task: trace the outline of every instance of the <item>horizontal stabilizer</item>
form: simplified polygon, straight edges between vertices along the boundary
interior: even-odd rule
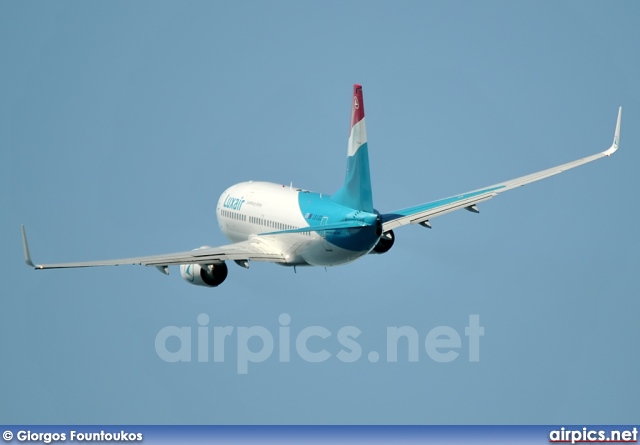
[[[262,236],[267,235],[275,235],[293,233],[301,233],[313,231],[318,232],[334,230],[347,229],[356,229],[360,228],[369,227],[367,223],[357,220],[351,220],[338,223],[321,225],[311,226],[303,228],[263,233],[259,234]]]

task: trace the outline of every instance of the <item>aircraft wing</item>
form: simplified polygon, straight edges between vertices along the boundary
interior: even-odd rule
[[[165,266],[185,264],[213,264],[228,260],[240,260],[274,262],[285,262],[283,254],[274,250],[269,244],[259,237],[245,241],[218,247],[206,247],[190,251],[158,255],[117,259],[79,262],[44,264],[34,264],[30,255],[24,226],[22,226],[22,233],[25,262],[36,269],[47,269],[70,268],[105,266],[136,265],[154,266],[164,273],[169,274]]]
[[[618,149],[620,138],[621,112],[623,108],[619,108],[614,138],[611,147],[604,151],[584,158],[514,179],[458,195],[407,208],[381,215],[384,232],[388,231],[407,224],[419,224],[430,227],[429,219],[457,210],[466,209],[478,213],[476,203],[488,200],[506,191],[538,181],[612,154]]]

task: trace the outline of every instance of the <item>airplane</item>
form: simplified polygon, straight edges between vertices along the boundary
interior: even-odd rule
[[[24,257],[26,264],[38,270],[103,266],[134,265],[153,266],[168,276],[170,266],[178,265],[182,278],[192,285],[216,287],[224,282],[228,274],[227,261],[248,269],[250,262],[269,262],[285,266],[336,266],[352,262],[368,254],[382,254],[388,252],[395,243],[394,230],[411,223],[430,228],[432,219],[454,211],[464,209],[475,213],[479,212],[477,205],[509,190],[553,176],[562,172],[613,154],[619,147],[622,108],[619,107],[613,142],[608,149],[593,155],[528,175],[449,197],[387,213],[381,213],[374,208],[369,165],[369,158],[362,86],[354,84],[351,105],[351,128],[348,144],[347,169],[344,183],[332,196],[274,183],[250,181],[233,185],[221,194],[216,207],[216,213],[219,229],[233,243],[218,247],[204,246],[191,251],[121,259],[49,264],[34,264],[29,251],[24,224],[22,230]]]

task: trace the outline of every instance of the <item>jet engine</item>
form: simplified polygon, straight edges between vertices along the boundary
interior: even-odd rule
[[[376,246],[370,251],[370,254],[382,254],[388,252],[394,244],[395,238],[394,232],[391,230],[383,233],[382,234]]]
[[[183,279],[191,284],[200,286],[211,287],[216,287],[224,282],[228,273],[228,269],[225,262],[207,265],[193,264],[184,264],[180,265],[180,272]]]

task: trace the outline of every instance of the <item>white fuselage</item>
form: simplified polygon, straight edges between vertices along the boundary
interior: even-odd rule
[[[285,233],[274,235],[261,235],[267,233],[304,228],[311,225],[326,224],[332,218],[353,211],[331,201],[328,196],[273,183],[251,181],[237,184],[224,191],[218,201],[216,212],[219,228],[227,238],[233,242],[240,242],[257,235],[272,247],[283,254],[287,265],[333,266],[353,261],[369,252],[375,245],[377,239],[344,248],[330,242],[324,232],[311,231],[299,233]]]

